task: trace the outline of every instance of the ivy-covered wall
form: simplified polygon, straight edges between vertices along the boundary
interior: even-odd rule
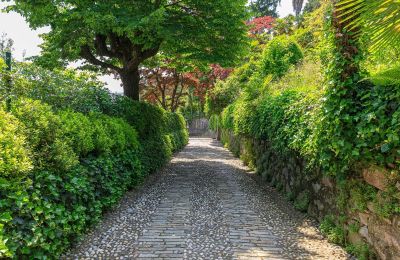
[[[242,66],[235,69],[227,80],[219,82],[207,98],[206,109],[212,122],[211,128],[215,130],[225,146],[263,177],[265,181],[282,191],[295,207],[319,219],[322,231],[331,241],[341,245],[361,260],[376,257],[383,259],[399,259],[400,245],[399,218],[400,212],[400,86],[397,79],[400,74],[399,63],[388,59],[395,50],[386,49],[384,53],[368,53],[365,42],[338,21],[337,12],[333,11],[332,1],[323,1],[319,9],[305,17],[305,22],[290,35],[286,34],[265,40],[265,44],[255,42],[252,54]]]
[[[393,174],[383,168],[375,166],[365,167],[360,166],[357,172],[352,173],[353,177],[340,183],[335,178],[327,176],[320,168],[308,168],[306,160],[297,153],[293,152],[284,156],[274,149],[270,142],[236,135],[230,130],[222,130],[221,137],[222,142],[237,156],[246,164],[257,172],[267,184],[272,186],[283,193],[288,200],[292,201],[295,208],[319,220],[321,230],[328,238],[332,242],[345,246],[348,251],[356,255],[361,259],[368,259],[376,257],[383,259],[400,259],[400,218],[398,214],[393,214],[393,208],[398,206],[398,196],[400,189],[400,182],[393,183]]]

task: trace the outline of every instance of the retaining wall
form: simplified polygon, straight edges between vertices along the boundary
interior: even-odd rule
[[[383,259],[400,259],[400,214],[395,214],[385,219],[376,208],[376,204],[370,201],[366,203],[366,208],[360,209],[360,202],[350,197],[342,197],[350,191],[343,191],[334,178],[324,175],[320,169],[309,169],[305,160],[295,153],[283,156],[272,149],[268,142],[235,136],[230,131],[225,130],[221,131],[221,140],[236,156],[240,156],[244,163],[255,169],[264,181],[286,194],[287,198],[294,201],[295,207],[306,212],[311,216],[321,221],[328,215],[339,216],[346,216],[345,222],[336,220],[346,232],[346,244],[368,244],[378,258]],[[387,198],[391,174],[389,170],[369,165],[350,175],[354,178],[346,181],[372,189],[378,198]],[[389,194],[400,194],[400,183],[398,182],[394,185],[398,190]],[[344,208],[339,206],[338,200],[344,200]],[[400,197],[389,199],[399,202]]]

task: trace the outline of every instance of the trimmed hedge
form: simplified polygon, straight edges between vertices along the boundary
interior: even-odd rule
[[[1,150],[6,152],[1,157],[8,171],[1,171],[0,180],[1,209],[0,220],[0,235],[3,245],[0,249],[3,256],[21,257],[25,255],[37,258],[57,255],[76,240],[77,235],[81,234],[100,219],[102,212],[117,202],[127,189],[141,181],[143,174],[140,159],[140,146],[135,129],[121,119],[99,114],[84,115],[77,112],[67,111],[53,112],[50,106],[28,99],[22,99],[14,102],[10,113],[0,110],[2,133],[0,140]]]
[[[78,94],[67,97],[61,92],[58,97],[56,84],[47,87],[41,80],[43,75],[35,79],[26,78],[18,83],[25,87],[24,91],[14,93],[11,110],[0,109],[0,257],[28,258],[41,258],[57,257],[93,225],[98,222],[105,211],[117,203],[127,190],[140,183],[146,175],[163,166],[171,157],[172,153],[184,147],[188,141],[188,134],[185,121],[181,115],[167,112],[162,109],[143,102],[135,102],[123,97],[113,96],[99,86],[91,88],[90,84],[78,87]],[[70,75],[68,79],[76,86],[81,82]],[[49,104],[29,98],[42,99]],[[87,97],[90,103],[82,104]],[[82,92],[89,96],[82,97]],[[61,77],[60,82],[66,80]]]

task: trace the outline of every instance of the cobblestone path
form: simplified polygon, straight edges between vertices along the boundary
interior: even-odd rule
[[[297,211],[272,188],[257,183],[244,166],[216,141],[204,138],[191,138],[189,145],[173,159],[171,163],[161,172],[151,177],[141,189],[129,193],[113,211],[107,214],[101,224],[92,231],[74,248],[62,258],[66,259],[348,259],[347,255],[341,248],[327,242],[314,226],[313,222]]]

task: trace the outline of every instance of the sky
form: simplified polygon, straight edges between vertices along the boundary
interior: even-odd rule
[[[14,12],[8,13],[4,13],[0,12],[0,35],[6,33],[8,38],[14,39],[14,46],[13,57],[21,61],[23,58],[23,52],[28,57],[40,54],[40,47],[38,46],[42,41],[39,35],[48,31],[48,29],[44,28],[37,30],[31,30],[22,16]],[[117,93],[122,93],[122,88],[119,80],[114,79],[112,76],[101,76],[99,79],[105,82],[110,91]],[[283,17],[289,14],[293,14],[292,4],[292,0],[282,0],[281,4],[278,8],[279,17]],[[0,5],[0,9],[1,9],[9,4],[1,2]]]

